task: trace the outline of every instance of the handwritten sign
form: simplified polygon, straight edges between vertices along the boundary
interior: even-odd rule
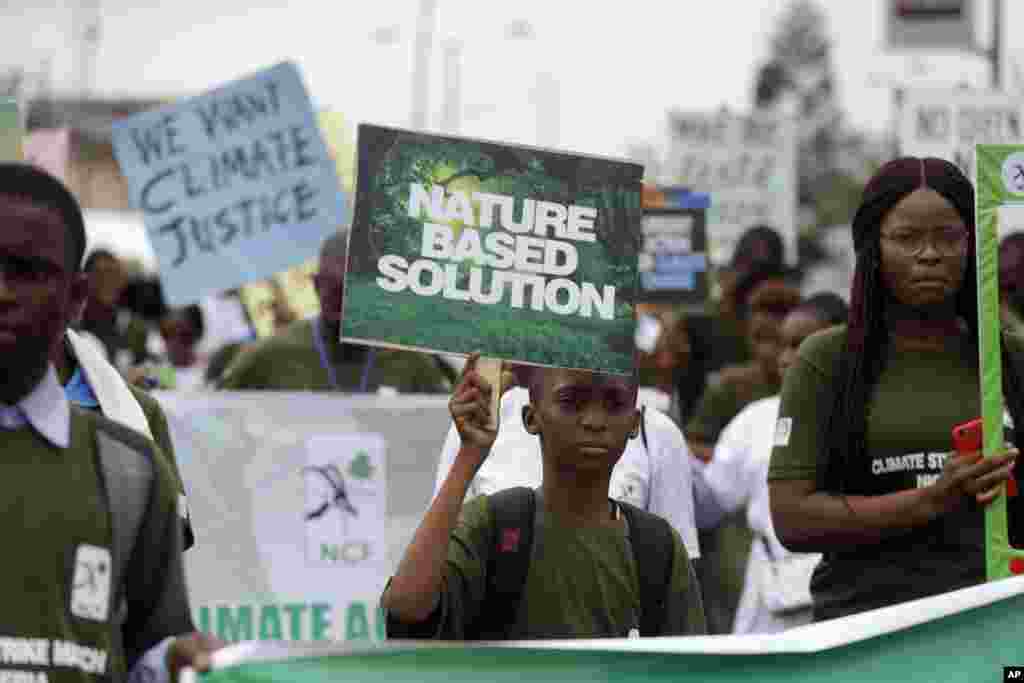
[[[118,121],[113,128],[115,154],[128,181],[131,203],[143,212],[148,233],[158,260],[166,297],[172,305],[184,305],[209,294],[266,278],[314,257],[322,240],[336,231],[348,218],[335,168],[296,67],[287,62],[189,100]]]
[[[901,111],[899,133],[900,153],[907,155],[944,158],[955,163],[971,178],[975,171],[974,153],[976,144],[1024,144],[1024,98],[1004,93],[936,89],[908,90]]]
[[[622,373],[631,372],[642,166],[636,164],[463,138],[444,137],[365,125],[358,128],[359,162],[356,214],[350,236],[342,335],[351,341],[460,354],[481,350],[483,356],[543,365]]]
[[[670,144],[662,184],[687,187],[692,191],[711,194],[712,200],[707,212],[708,254],[712,263],[719,265],[727,263],[740,236],[748,229],[759,224],[771,226],[783,236],[789,261],[795,264],[797,236],[796,204],[797,196],[796,131],[792,121],[773,117],[752,117],[731,115],[727,113],[677,113],[670,118]]]

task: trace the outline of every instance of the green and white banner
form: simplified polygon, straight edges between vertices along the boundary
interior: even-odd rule
[[[983,450],[986,457],[998,454],[1004,450],[1003,433],[1004,400],[1002,386],[999,285],[998,278],[998,235],[1024,229],[1024,145],[979,145],[975,149],[977,187],[976,200],[977,266],[981,396],[984,439]],[[1006,495],[1001,495],[986,509],[986,567],[989,580],[1024,573],[1024,549],[1015,549],[1010,545]],[[1016,486],[1009,491],[1016,496]]]
[[[705,683],[781,683],[935,681],[962,683],[1003,680],[1003,668],[1024,663],[1020,634],[1024,631],[1024,576],[874,611],[766,635],[485,643],[421,643],[399,642],[360,647],[320,644],[241,644],[214,654],[214,671],[199,678],[205,683],[293,683],[397,681],[421,683],[463,681],[562,683],[689,681]],[[193,673],[186,671],[185,682],[196,680]]]

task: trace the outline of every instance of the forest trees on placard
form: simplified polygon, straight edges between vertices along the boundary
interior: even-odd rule
[[[639,193],[621,188],[623,179],[609,176],[608,164],[593,164],[577,157],[540,151],[515,149],[493,144],[454,140],[445,145],[412,133],[386,131],[392,134],[379,141],[361,163],[360,177],[368,180],[359,186],[359,207],[354,225],[357,237],[366,238],[366,250],[353,250],[351,266],[358,272],[374,272],[378,257],[388,253],[414,258],[420,253],[423,219],[408,216],[409,186],[416,182],[428,189],[441,184],[447,194],[483,192],[512,196],[516,198],[516,219],[520,218],[523,199],[538,199],[597,208],[599,214],[594,226],[598,239],[596,245],[577,245],[581,252],[581,266],[577,274],[579,280],[611,283],[625,293],[632,291],[636,245],[635,224],[639,216]],[[452,222],[456,236],[466,226]],[[462,262],[462,271],[477,264]]]

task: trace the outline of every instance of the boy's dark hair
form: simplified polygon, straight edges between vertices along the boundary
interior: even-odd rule
[[[6,162],[0,164],[0,194],[18,200],[53,210],[61,217],[67,231],[67,264],[72,272],[79,272],[86,247],[86,235],[84,219],[78,202],[68,189],[57,179],[45,171],[27,164]]]
[[[544,383],[548,373],[556,369],[538,366],[534,366],[525,371],[520,371],[521,375],[527,382],[527,386],[531,403],[541,400],[543,393]],[[627,381],[635,397],[639,388],[639,376],[635,369],[632,374],[628,376],[596,372],[591,373],[597,376],[607,378],[620,378]]]
[[[973,345],[978,345],[978,324],[974,203],[974,188],[955,164],[939,158],[902,157],[888,162],[867,182],[852,224],[853,238],[857,259],[852,287],[846,344],[838,377],[839,385],[828,426],[828,446],[822,454],[826,459],[821,484],[830,491],[842,493],[847,489],[846,464],[866,457],[867,414],[868,402],[883,370],[889,336],[885,321],[886,292],[881,272],[880,225],[889,210],[917,189],[926,188],[939,193],[955,208],[968,230],[968,250],[964,277],[955,301],[957,315],[965,320]],[[1008,409],[1016,425],[1024,424],[1021,381],[1004,342],[1002,351],[1003,389]]]

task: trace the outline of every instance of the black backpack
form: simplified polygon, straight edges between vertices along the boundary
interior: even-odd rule
[[[494,519],[492,543],[486,566],[486,591],[483,602],[486,608],[469,631],[470,639],[495,640],[506,638],[506,627],[515,621],[529,567],[535,521],[536,495],[532,488],[518,487],[501,491],[489,497],[489,505]],[[638,571],[641,608],[639,635],[652,636],[661,635],[665,619],[665,600],[672,577],[674,552],[672,528],[666,520],[627,503],[617,502],[627,520],[631,545]]]

